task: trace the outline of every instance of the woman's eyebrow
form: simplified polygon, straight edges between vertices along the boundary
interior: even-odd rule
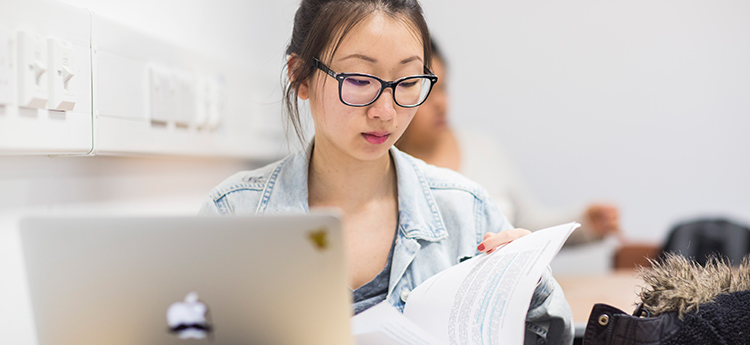
[[[339,60],[340,61],[346,60],[352,58],[356,58],[372,63],[377,63],[377,60],[369,56],[361,54],[356,53],[344,57]],[[413,61],[422,61],[422,60],[421,56],[415,55],[400,61],[401,64],[405,64],[409,63]]]
[[[410,57],[401,61],[401,64],[406,64],[413,61],[418,60],[418,61],[422,61],[422,58],[419,56],[415,55],[415,56]]]
[[[349,55],[340,59],[339,61],[348,60],[346,59],[354,58],[358,58],[371,63],[375,63],[378,61],[377,60],[371,57],[361,54],[353,54]]]

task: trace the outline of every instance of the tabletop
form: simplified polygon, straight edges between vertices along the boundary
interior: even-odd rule
[[[577,336],[582,334],[593,306],[597,303],[604,303],[618,308],[628,313],[632,312],[639,301],[637,294],[645,283],[637,274],[637,269],[620,269],[607,274],[585,275],[567,275],[555,277],[563,289],[566,298],[571,307]]]

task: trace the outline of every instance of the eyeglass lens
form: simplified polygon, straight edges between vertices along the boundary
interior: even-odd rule
[[[363,76],[349,76],[342,81],[341,88],[341,97],[344,102],[351,105],[362,105],[370,103],[377,97],[381,87],[380,81],[374,78]],[[402,80],[396,87],[394,93],[394,97],[397,104],[404,106],[413,106],[421,103],[426,98],[430,88],[431,80],[423,77],[413,77]]]

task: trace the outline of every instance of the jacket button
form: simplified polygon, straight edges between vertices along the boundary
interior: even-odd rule
[[[609,322],[609,316],[606,314],[602,314],[598,319],[598,323],[602,326],[607,326]]]
[[[405,289],[401,291],[400,295],[400,299],[404,302],[406,302],[410,293],[410,291],[409,289]]]

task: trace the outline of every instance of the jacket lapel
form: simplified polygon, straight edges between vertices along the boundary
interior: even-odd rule
[[[405,154],[393,147],[391,151],[397,173],[397,178],[399,210],[399,220],[397,241],[395,245],[391,270],[388,296],[392,293],[393,289],[402,278],[408,267],[416,256],[421,247],[420,240],[433,242],[442,240],[448,237],[448,234],[434,198],[427,182],[418,165],[421,162]]]
[[[271,174],[267,182],[258,206],[257,214],[297,214],[309,212],[308,199],[308,157],[306,151],[301,151],[285,159]]]

